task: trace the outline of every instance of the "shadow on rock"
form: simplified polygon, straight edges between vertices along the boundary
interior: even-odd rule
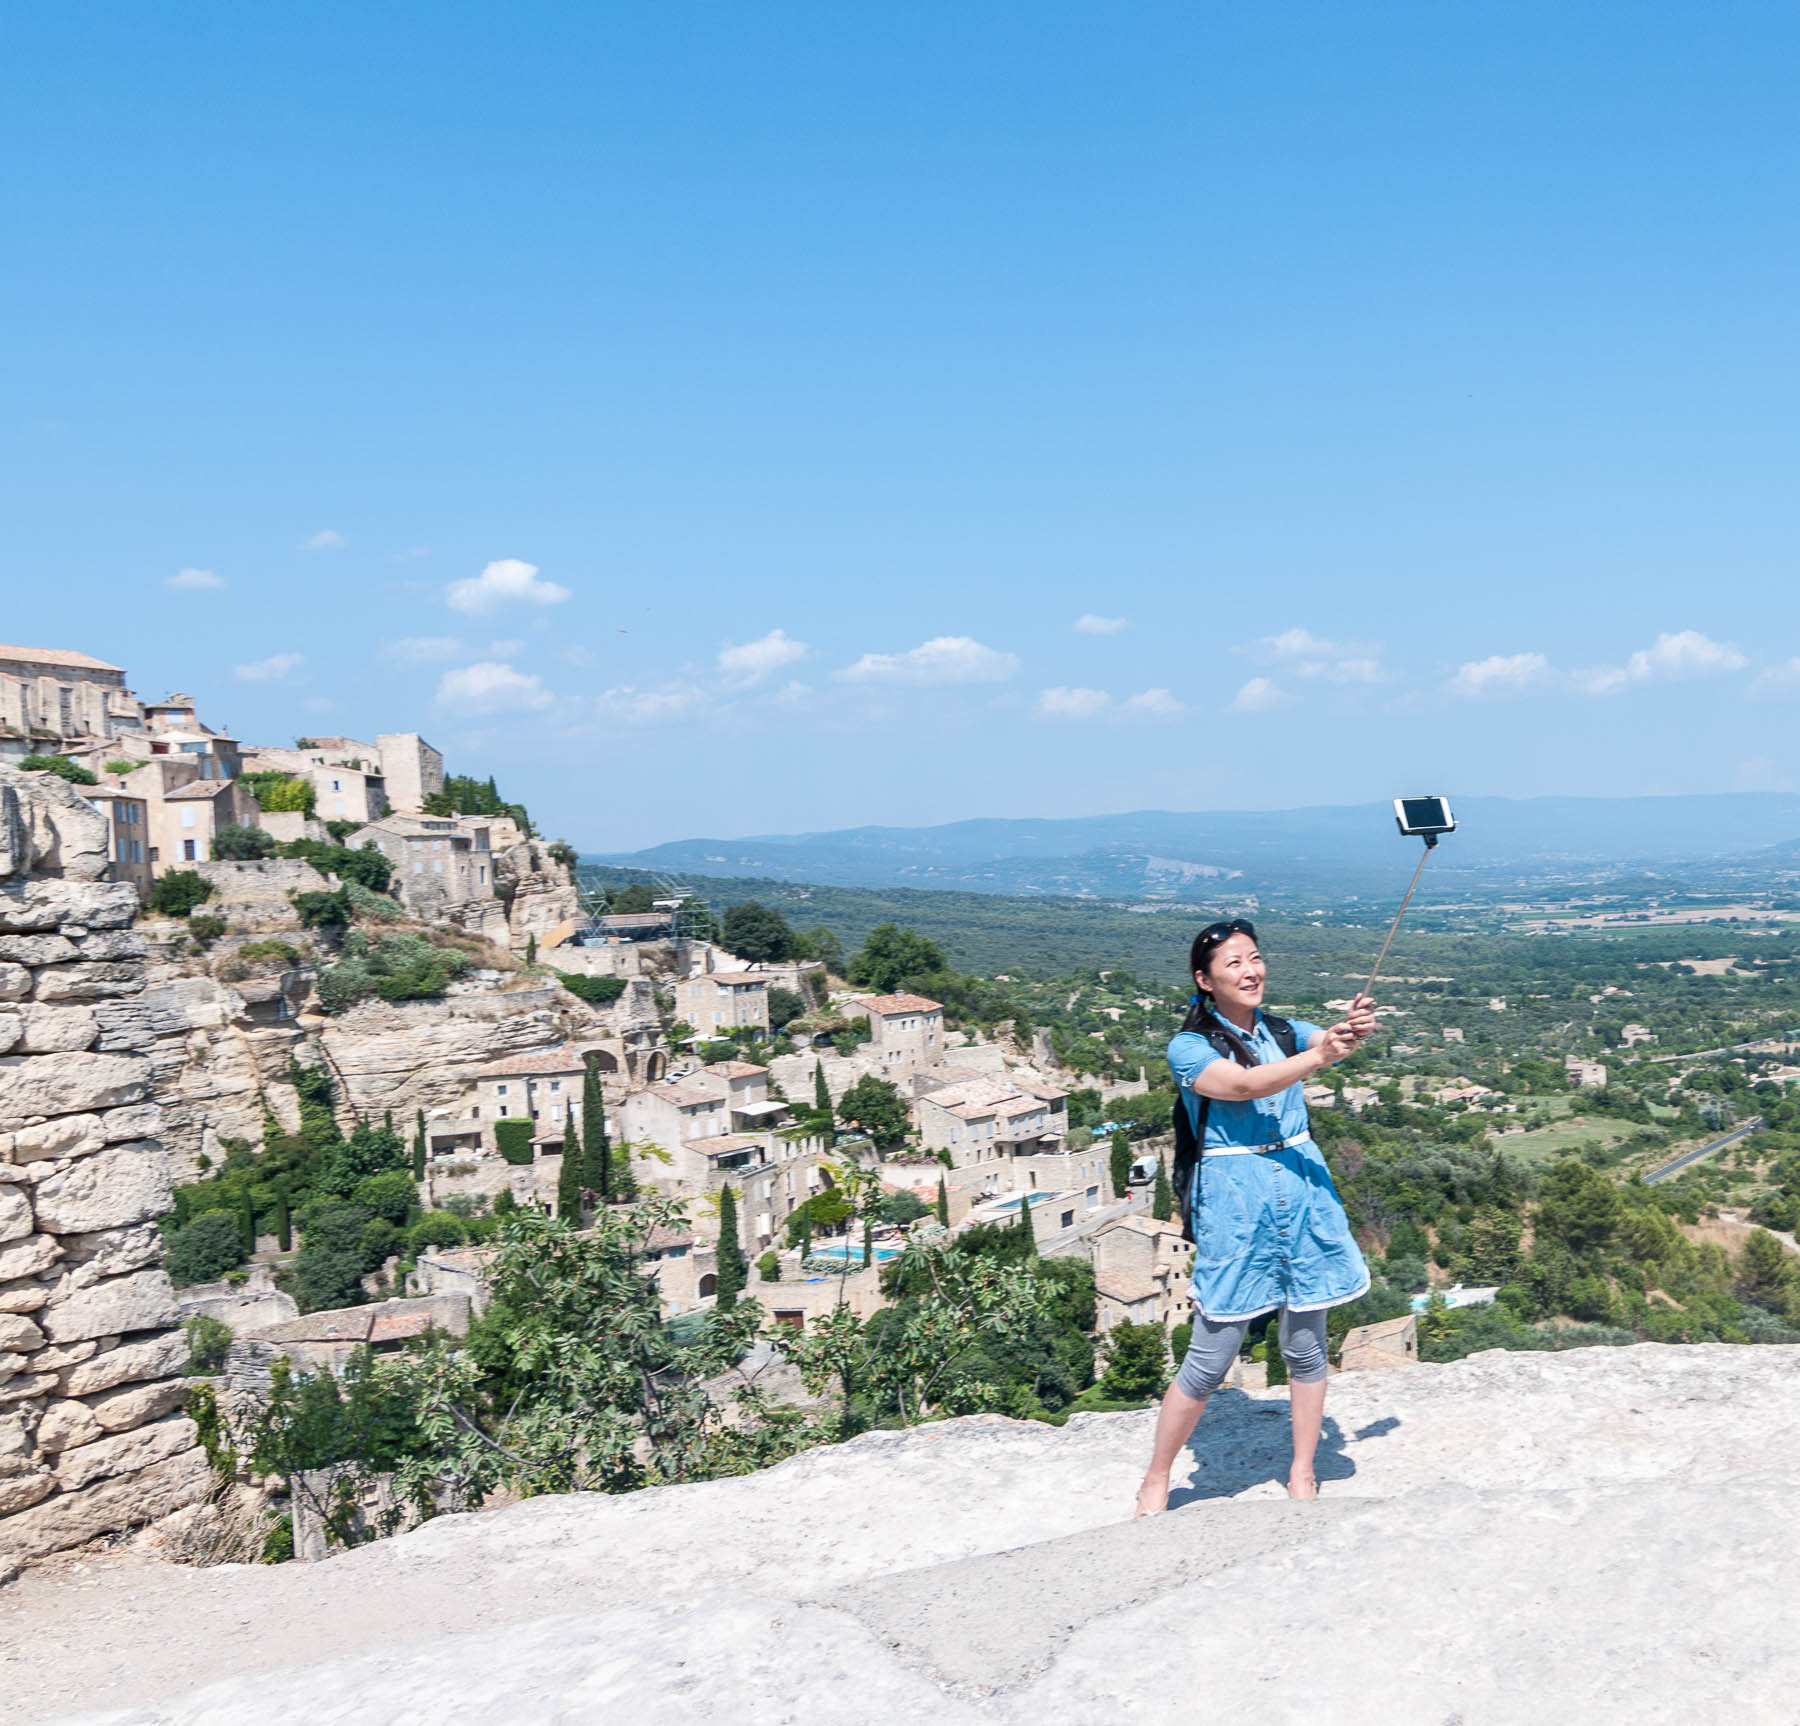
[[[1194,1463],[1188,1483],[1174,1487],[1168,1503],[1171,1510],[1196,1501],[1231,1498],[1261,1484],[1272,1484],[1284,1490],[1292,1457],[1287,1403],[1255,1400],[1241,1391],[1227,1389],[1215,1393],[1186,1448]],[[1358,1472],[1346,1448],[1349,1440],[1362,1441],[1386,1436],[1402,1424],[1395,1417],[1378,1420],[1347,1437],[1338,1422],[1328,1414],[1324,1421],[1314,1469],[1321,1486],[1350,1479]]]

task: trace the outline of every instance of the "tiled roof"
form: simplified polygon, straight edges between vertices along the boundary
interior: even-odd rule
[[[725,1134],[683,1142],[686,1148],[698,1151],[710,1157],[738,1151],[759,1149],[760,1140],[736,1135]]]
[[[583,1053],[577,1045],[563,1044],[551,1049],[531,1051],[492,1062],[479,1069],[477,1076],[482,1078],[577,1073],[584,1069]]]
[[[123,668],[84,654],[70,650],[49,649],[0,644],[0,661],[7,661],[85,669],[92,669],[123,673]]]
[[[868,997],[854,997],[856,1003],[883,1017],[906,1014],[936,1012],[942,1011],[940,1003],[913,994],[891,994]]]
[[[711,1089],[684,1080],[664,1083],[648,1087],[647,1093],[682,1107],[689,1107],[710,1103],[724,1104],[724,1097]]]
[[[753,1077],[768,1072],[766,1067],[748,1062],[732,1060],[725,1060],[707,1064],[702,1070],[730,1080]]]
[[[766,974],[743,971],[721,971],[704,974],[689,981],[702,981],[709,980],[731,987],[767,987],[768,979]]]
[[[194,780],[164,794],[164,801],[190,801],[210,800],[230,790],[235,781],[227,780]]]

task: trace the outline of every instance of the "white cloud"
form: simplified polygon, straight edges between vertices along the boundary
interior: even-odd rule
[[[1522,652],[1511,655],[1493,655],[1481,660],[1463,663],[1448,684],[1452,693],[1468,697],[1515,693],[1542,682],[1549,676],[1549,660],[1539,652]]]
[[[887,682],[921,686],[1004,682],[1020,670],[1020,661],[1013,653],[992,649],[966,636],[939,636],[901,654],[864,654],[856,663],[833,674],[837,679],[854,682]]]
[[[225,588],[227,584],[224,579],[211,570],[195,568],[184,568],[166,580],[166,585],[173,588],[191,590],[213,590]]]
[[[318,532],[301,542],[300,549],[310,551],[339,550],[344,549],[347,544],[345,536],[336,530],[325,529]]]
[[[1088,719],[1100,716],[1111,708],[1113,698],[1104,690],[1057,686],[1041,691],[1033,710],[1036,717],[1044,719]]]
[[[676,720],[693,716],[702,711],[710,704],[710,697],[705,690],[694,684],[669,684],[653,690],[642,690],[630,685],[610,687],[600,698],[605,710],[613,717],[635,725]]]
[[[1295,627],[1276,635],[1263,638],[1260,645],[1265,653],[1278,660],[1335,656],[1344,651],[1338,645],[1318,637],[1304,627]]]
[[[1304,627],[1296,627],[1278,634],[1262,638],[1255,649],[1260,657],[1284,664],[1297,675],[1340,684],[1378,684],[1388,681],[1376,654],[1367,647],[1336,643],[1319,637]]]
[[[775,699],[786,705],[799,705],[811,698],[814,692],[810,685],[798,680],[791,680],[777,693]]]
[[[1171,691],[1162,687],[1152,687],[1129,698],[1124,704],[1125,712],[1165,721],[1173,721],[1182,717],[1186,710],[1184,704],[1173,696]]]
[[[462,641],[456,636],[417,636],[402,638],[389,644],[385,650],[387,657],[410,663],[425,663],[458,657],[464,650]]]
[[[435,699],[440,710],[460,716],[477,717],[512,711],[535,711],[549,707],[554,702],[553,692],[543,687],[537,674],[521,674],[506,662],[483,661],[445,672],[439,683]]]
[[[1735,646],[1714,641],[1696,630],[1660,634],[1651,647],[1634,652],[1623,667],[1597,667],[1573,673],[1574,687],[1589,695],[1610,695],[1636,684],[1657,680],[1674,680],[1733,672],[1744,668],[1749,661]]]
[[[808,646],[787,636],[782,628],[773,628],[762,638],[739,644],[729,644],[718,653],[718,668],[733,684],[746,687],[762,681],[780,668],[806,657],[811,650]]]
[[[1085,614],[1075,621],[1073,628],[1078,632],[1101,636],[1117,634],[1127,628],[1127,620],[1123,618],[1113,618],[1089,614]]]
[[[515,638],[504,640],[496,640],[489,643],[485,650],[486,657],[495,660],[508,660],[518,655],[524,651],[525,644],[522,640]]]
[[[234,669],[234,674],[238,679],[252,681],[264,681],[282,678],[303,663],[305,656],[299,653],[290,652],[273,655],[261,661],[237,665]]]
[[[1242,712],[1264,711],[1284,704],[1289,699],[1276,683],[1268,677],[1258,676],[1250,679],[1240,687],[1231,704],[1232,710]]]
[[[488,563],[479,576],[452,582],[446,590],[445,601],[452,609],[474,616],[484,616],[497,605],[518,601],[539,605],[558,604],[571,597],[571,590],[558,584],[538,579],[538,567],[517,559],[507,558]]]
[[[1764,669],[1755,680],[1752,686],[1752,693],[1759,695],[1772,695],[1785,691],[1800,689],[1800,657],[1794,657],[1781,664]]]

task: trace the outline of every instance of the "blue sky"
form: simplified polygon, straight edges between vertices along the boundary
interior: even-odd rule
[[[1274,807],[1434,790],[1511,795],[1795,788],[1800,685],[1795,456],[1799,19],[1778,6],[817,6],[86,5],[16,10],[0,75],[0,476],[7,640],[84,649],[125,664],[141,694],[185,688],[244,738],[415,728],[589,850],[678,837],[1140,808]]]

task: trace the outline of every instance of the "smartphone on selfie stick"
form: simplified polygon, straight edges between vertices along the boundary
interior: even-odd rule
[[[1415,892],[1426,861],[1442,836],[1456,831],[1457,824],[1447,798],[1440,796],[1395,798],[1393,806],[1397,826],[1403,836],[1423,838],[1424,848],[1417,867],[1362,994],[1370,997],[1401,920]]]

